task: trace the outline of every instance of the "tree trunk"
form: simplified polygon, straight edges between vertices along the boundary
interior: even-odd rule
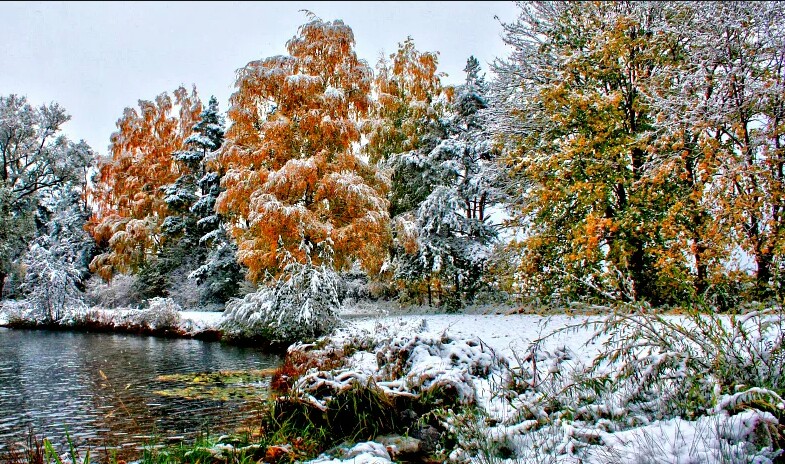
[[[765,298],[771,296],[771,285],[772,271],[771,267],[773,259],[773,255],[769,252],[757,251],[755,257],[757,266],[756,285],[756,292],[758,297]]]
[[[5,283],[7,276],[7,272],[3,271],[0,271],[0,299],[2,299],[4,294],[4,291],[3,293]]]
[[[709,249],[704,245],[699,244],[697,237],[695,240],[696,250],[694,255],[696,266],[695,291],[698,296],[703,296],[707,289],[708,266],[707,265],[703,258],[704,253]]]
[[[634,292],[630,296],[633,301],[646,301],[655,304],[649,283],[653,276],[647,275],[645,267],[645,254],[642,240],[636,238],[632,238],[629,243],[634,248],[629,260],[629,272],[633,282],[634,288]]]

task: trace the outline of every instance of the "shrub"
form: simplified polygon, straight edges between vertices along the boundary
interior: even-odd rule
[[[109,282],[105,282],[103,279],[96,275],[92,276],[86,283],[86,299],[88,304],[105,308],[115,308],[136,306],[140,306],[143,301],[141,295],[136,291],[137,283],[136,275],[119,274],[114,276]]]
[[[181,320],[179,312],[182,308],[170,298],[156,298],[150,299],[148,309],[136,310],[132,310],[122,318],[119,324],[138,329],[159,331],[174,330],[178,330]]]
[[[722,316],[695,310],[685,315],[664,315],[644,306],[620,307],[609,316],[562,329],[533,342],[528,351],[517,354],[519,369],[511,370],[507,387],[515,413],[497,425],[486,427],[485,434],[499,443],[512,439],[522,441],[518,449],[537,449],[548,455],[568,454],[580,457],[605,454],[619,433],[620,443],[630,438],[659,443],[673,438],[661,431],[681,427],[692,437],[702,430],[701,443],[687,444],[718,455],[729,445],[737,446],[730,455],[737,456],[731,462],[768,462],[782,453],[781,420],[783,416],[785,380],[783,362],[783,314],[777,309],[755,311],[736,316]],[[576,362],[568,349],[560,348],[546,352],[541,345],[546,339],[567,336],[571,330],[592,328],[596,329],[590,342],[601,345],[600,353],[588,367]],[[719,431],[709,430],[708,424],[716,423]]]
[[[281,277],[273,281],[272,285],[241,298],[228,301],[221,325],[227,338],[256,340],[271,345],[287,345],[294,342],[314,339],[331,331],[338,324],[337,311],[340,305],[338,294],[339,277],[327,261],[318,266],[309,261],[304,264],[290,259]]]

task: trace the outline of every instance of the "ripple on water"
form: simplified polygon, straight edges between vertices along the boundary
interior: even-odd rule
[[[254,350],[192,340],[177,340],[107,334],[0,330],[0,450],[6,449],[11,442],[24,442],[29,426],[37,433],[51,438],[54,443],[64,443],[66,430],[73,439],[98,447],[134,449],[149,443],[149,437],[187,439],[206,429],[218,432],[230,432],[235,426],[248,425],[256,413],[246,402],[232,398],[212,399],[197,396],[191,399],[161,395],[154,392],[186,387],[185,381],[177,383],[159,381],[160,376],[236,370],[258,370],[276,366],[281,359]]]

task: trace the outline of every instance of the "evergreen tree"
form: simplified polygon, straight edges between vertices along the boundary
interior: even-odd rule
[[[42,207],[45,224],[38,236],[30,245],[24,257],[26,268],[22,289],[25,293],[37,320],[47,323],[56,322],[65,317],[67,309],[83,307],[84,280],[90,275],[87,268],[93,247],[93,242],[83,228],[89,216],[78,193],[67,185],[59,192],[58,199],[51,207]]]
[[[225,125],[223,116],[218,112],[218,104],[215,97],[211,97],[207,109],[201,114],[201,119],[194,128],[194,133],[185,142],[196,148],[201,148],[202,152],[198,184],[201,196],[190,206],[190,212],[196,219],[196,230],[199,235],[198,243],[200,248],[206,249],[206,255],[199,267],[189,274],[189,278],[195,279],[201,288],[201,303],[224,302],[237,294],[239,283],[243,278],[243,271],[236,258],[237,248],[226,232],[223,218],[216,210],[216,203],[221,191],[221,177],[223,173],[217,170],[221,168],[215,161],[215,156],[224,143]]]
[[[467,75],[466,82],[455,89],[455,96],[449,117],[443,120],[446,135],[433,149],[424,153],[415,152],[401,158],[401,163],[412,164],[421,174],[420,180],[412,183],[430,184],[430,191],[425,199],[418,205],[415,213],[417,240],[417,253],[408,253],[400,258],[399,276],[409,279],[424,278],[428,281],[435,280],[442,292],[447,292],[445,300],[454,306],[473,299],[482,282],[485,265],[490,253],[490,245],[497,236],[496,227],[491,223],[490,210],[502,199],[498,184],[500,178],[490,137],[479,112],[487,107],[486,86],[477,60],[470,56],[465,69]]]
[[[187,278],[194,279],[200,287],[199,304],[221,303],[235,295],[243,273],[235,258],[235,249],[227,238],[220,215],[215,212],[215,204],[220,191],[220,173],[213,171],[215,154],[222,146],[224,139],[224,121],[219,112],[217,99],[213,96],[200,115],[200,119],[193,127],[193,133],[184,140],[185,149],[171,154],[182,175],[173,183],[162,188],[169,213],[162,224],[162,228],[165,244],[157,259],[141,270],[139,280],[142,292],[147,297],[166,295],[175,288],[184,284],[183,279]]]

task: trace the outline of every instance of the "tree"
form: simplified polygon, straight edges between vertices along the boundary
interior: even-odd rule
[[[446,288],[451,288],[448,300],[460,304],[464,301],[472,301],[477,290],[481,287],[485,264],[490,254],[490,246],[497,235],[496,228],[491,222],[489,212],[501,199],[501,191],[498,186],[499,174],[490,136],[479,113],[487,108],[486,87],[478,62],[474,57],[469,57],[466,68],[467,75],[466,82],[457,88],[449,117],[442,122],[447,135],[432,149],[424,153],[416,151],[400,156],[399,164],[412,164],[412,171],[419,170],[424,179],[409,179],[414,184],[430,183],[431,190],[415,211],[417,240],[417,247],[400,257],[399,276],[409,279],[426,279],[430,302],[430,281],[435,278]]]
[[[382,58],[377,65],[377,73],[374,83],[374,91],[377,96],[372,107],[371,116],[364,125],[368,141],[363,150],[371,160],[388,172],[391,180],[390,203],[390,215],[394,218],[401,214],[413,211],[428,194],[432,187],[418,167],[410,163],[400,163],[400,156],[406,153],[431,150],[446,135],[441,119],[447,106],[448,89],[443,88],[441,83],[442,73],[437,72],[438,60],[437,53],[417,51],[412,37],[408,37],[399,47],[397,52],[389,56],[389,60]],[[413,182],[414,178],[426,182]]]
[[[594,297],[647,301],[659,305],[676,297],[658,266],[659,251],[667,246],[660,230],[671,192],[651,183],[651,146],[656,128],[651,99],[652,77],[671,56],[668,37],[657,32],[663,21],[662,5],[645,3],[601,3],[539,2],[521,5],[521,15],[516,23],[505,25],[507,43],[515,49],[509,60],[496,62],[495,69],[500,78],[494,85],[497,108],[494,130],[502,134],[508,147],[508,163],[518,183],[513,193],[518,198],[516,218],[529,234],[522,244],[521,274],[525,276],[524,285],[541,296]]]
[[[14,207],[15,203],[12,191],[5,186],[0,186],[0,285],[0,297],[5,296],[4,289],[7,276],[25,249],[27,241],[35,234],[34,210],[27,206],[20,210]]]
[[[35,233],[34,218],[39,202],[51,197],[56,190],[69,183],[84,189],[86,173],[93,160],[93,152],[84,142],[74,143],[59,133],[62,127],[70,118],[62,107],[54,103],[34,109],[23,97],[11,95],[7,97],[0,97],[0,215],[0,286],[0,295],[12,265],[16,263]]]
[[[732,255],[742,248],[754,261],[755,298],[768,298],[779,284],[783,223],[783,176],[781,124],[783,111],[783,16],[778,4],[703,2],[699,3],[540,3],[523,5],[520,19],[507,27],[507,40],[516,50],[509,60],[495,64],[501,78],[494,84],[498,107],[495,129],[505,137],[514,178],[519,182],[517,219],[528,235],[522,243],[524,284],[541,295],[558,293],[569,297],[598,296],[649,301],[654,304],[693,301],[698,298],[718,302],[728,296],[728,288],[745,281],[743,263]]]
[[[372,70],[354,53],[354,37],[351,29],[339,20],[326,22],[312,16],[286,44],[290,55],[273,57],[251,62],[239,72],[228,115],[232,123],[218,161],[227,170],[220,183],[224,189],[218,198],[217,210],[229,220],[231,233],[238,242],[238,260],[248,268],[248,277],[254,281],[263,280],[267,271],[275,275],[283,269],[278,257],[283,248],[301,262],[306,262],[306,251],[313,247],[300,247],[301,238],[312,245],[331,240],[335,251],[334,263],[337,268],[348,268],[356,258],[366,270],[378,271],[384,258],[389,234],[385,179],[358,155],[361,119],[369,113]],[[310,256],[316,264],[319,256]]]
[[[22,287],[38,321],[49,323],[60,321],[65,315],[68,308],[79,308],[83,306],[84,281],[89,274],[87,267],[92,249],[92,242],[84,229],[88,215],[78,191],[67,185],[59,191],[59,198],[49,212],[49,218],[42,233],[32,242],[24,256],[26,270]]]
[[[338,325],[337,311],[340,306],[338,293],[339,277],[333,268],[329,243],[323,241],[319,255],[321,263],[317,266],[309,258],[315,254],[310,250],[304,250],[305,263],[300,263],[284,249],[281,260],[284,264],[284,272],[273,280],[271,287],[246,295],[243,299],[234,299],[229,302],[221,324],[229,337],[256,339],[268,344],[288,345],[295,342],[312,340],[328,333]],[[310,245],[304,241],[300,245],[305,247]]]
[[[712,111],[697,120],[704,129],[704,136],[712,140],[710,148],[720,161],[719,176],[722,209],[718,218],[721,223],[736,232],[740,245],[755,261],[755,297],[770,298],[776,290],[781,296],[785,229],[785,156],[783,124],[785,113],[785,16],[779,3],[740,2],[728,4],[717,2],[701,6],[700,16],[711,17],[712,21],[696,21],[694,36],[694,66],[702,68],[709,84],[705,92]]]
[[[180,178],[167,188],[165,200],[174,214],[166,218],[163,226],[168,235],[176,239],[170,249],[166,265],[170,268],[184,265],[186,256],[189,265],[188,278],[196,280],[201,289],[200,300],[201,304],[222,303],[236,294],[243,275],[242,269],[236,261],[236,248],[225,232],[224,220],[214,209],[220,191],[221,166],[214,159],[225,139],[224,118],[219,112],[217,98],[211,97],[207,107],[200,115],[200,120],[193,126],[193,132],[184,142],[187,149],[173,154],[174,158],[182,165]]]
[[[153,101],[139,100],[140,111],[128,107],[117,123],[118,131],[111,135],[111,159],[102,160],[92,193],[95,204],[95,212],[90,222],[90,231],[98,244],[104,251],[93,259],[90,269],[108,280],[114,272],[138,271],[151,257],[155,257],[163,246],[162,223],[171,214],[165,188],[180,177],[179,166],[174,162],[172,154],[183,149],[185,140],[198,120],[202,108],[194,88],[190,94],[182,86],[174,91],[174,101],[164,92]],[[172,115],[177,105],[177,113]]]

